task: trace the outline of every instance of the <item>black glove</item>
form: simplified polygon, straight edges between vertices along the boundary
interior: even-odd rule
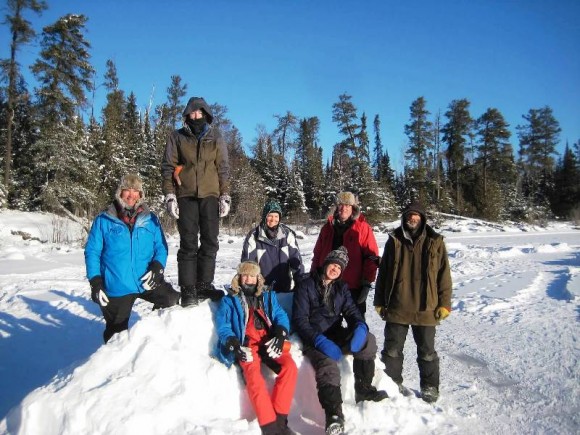
[[[234,353],[236,359],[241,362],[253,362],[253,357],[250,349],[246,347],[242,347],[237,337],[232,336],[227,339],[225,346],[229,351]]]
[[[360,288],[360,293],[356,301],[357,304],[361,304],[365,302],[369,293],[371,288],[371,284],[362,284]]]
[[[91,297],[92,301],[104,307],[108,304],[109,300],[105,292],[103,281],[101,276],[98,275],[89,280],[89,282],[91,289]]]
[[[282,353],[284,342],[288,334],[285,328],[281,326],[275,326],[272,331],[272,338],[265,343],[267,355],[271,358],[276,359],[280,357]]]
[[[146,290],[155,290],[164,280],[164,270],[162,265],[157,261],[152,261],[149,266],[148,270],[140,279],[142,283],[142,287]]]

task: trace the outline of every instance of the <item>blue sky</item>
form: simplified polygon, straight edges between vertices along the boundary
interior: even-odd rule
[[[332,107],[341,93],[349,93],[360,114],[366,112],[372,136],[372,120],[377,113],[381,120],[381,137],[395,167],[401,168],[407,140],[403,126],[409,122],[409,105],[422,95],[432,116],[439,111],[443,114],[452,100],[466,98],[471,102],[471,115],[478,118],[490,106],[499,109],[511,126],[514,149],[519,149],[515,126],[523,123],[522,116],[532,108],[551,107],[562,128],[560,151],[567,140],[572,144],[580,139],[580,2],[576,0],[464,1],[306,1],[233,1],[218,0],[206,1],[102,0],[96,1],[48,0],[49,8],[41,17],[27,15],[37,30],[69,12],[86,14],[89,18],[86,37],[92,45],[92,63],[97,70],[97,85],[101,83],[107,58],[116,63],[122,89],[136,94],[140,106],[145,107],[152,95],[154,105],[164,102],[171,75],[180,75],[188,87],[188,96],[203,96],[211,103],[217,102],[228,107],[228,116],[241,131],[245,145],[252,145],[256,136],[256,126],[262,123],[270,132],[276,125],[275,115],[290,111],[300,117],[319,116],[321,123],[320,142],[328,159],[332,145],[342,139],[332,119]],[[34,60],[39,47],[31,46],[20,52],[20,63],[26,67]],[[105,89],[97,88],[95,103],[97,107],[104,101]],[[0,46],[0,57],[8,58],[8,43]],[[8,41],[5,25],[0,31],[1,41]]]

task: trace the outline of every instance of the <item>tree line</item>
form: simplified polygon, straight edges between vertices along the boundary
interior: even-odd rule
[[[281,202],[287,222],[301,223],[324,218],[338,192],[349,189],[358,195],[367,219],[374,223],[397,218],[403,206],[419,198],[430,210],[500,221],[540,221],[552,218],[580,218],[580,140],[566,146],[563,156],[558,157],[560,126],[550,107],[530,109],[516,129],[519,148],[516,156],[508,123],[497,108],[490,108],[478,117],[471,116],[469,99],[452,100],[445,112],[430,113],[423,95],[410,103],[408,123],[403,127],[408,140],[403,171],[395,173],[383,142],[379,114],[370,119],[354,105],[351,95],[344,93],[332,106],[332,118],[342,139],[332,147],[331,158],[325,162],[319,137],[319,117],[302,117],[289,111],[274,115],[277,122],[272,132],[261,126],[249,152],[243,149],[241,133],[227,116],[227,106],[213,103],[214,123],[220,127],[229,150],[232,184],[232,211],[224,223],[234,228],[247,229],[258,218],[266,198],[275,197]],[[88,221],[109,202],[121,175],[129,171],[141,174],[150,206],[168,227],[160,186],[160,164],[167,135],[180,125],[188,88],[179,75],[171,76],[165,103],[140,109],[135,94],[122,90],[115,63],[108,59],[102,84],[107,91],[105,104],[96,115],[88,100],[95,90],[95,70],[90,62],[90,44],[85,37],[87,16],[70,14],[43,28],[38,35],[24,15],[43,12],[47,6],[43,0],[8,0],[5,25],[10,28],[10,58],[0,60],[3,85],[0,89],[1,172],[0,207],[29,211],[46,210]],[[29,67],[38,85],[32,91],[24,79],[17,51],[37,38],[41,48],[38,59]]]

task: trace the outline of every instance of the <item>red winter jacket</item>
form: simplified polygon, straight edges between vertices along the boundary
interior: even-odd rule
[[[343,239],[343,246],[348,250],[349,262],[342,274],[341,279],[347,283],[350,289],[360,288],[361,284],[365,281],[371,283],[375,281],[377,269],[378,246],[375,238],[372,229],[362,214],[360,214],[349,229],[344,232]],[[326,223],[321,230],[314,248],[311,267],[311,271],[315,270],[323,265],[326,257],[332,249],[334,230],[334,215],[331,215]]]

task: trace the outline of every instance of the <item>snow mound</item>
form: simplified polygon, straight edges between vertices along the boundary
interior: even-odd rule
[[[8,432],[22,434],[41,433],[48,435],[111,433],[134,434],[202,433],[206,434],[259,433],[259,426],[248,399],[241,376],[235,366],[228,368],[211,356],[217,339],[212,321],[217,304],[206,301],[197,307],[185,309],[178,307],[155,311],[143,316],[130,330],[117,335],[106,345],[102,346],[82,364],[75,368],[60,372],[49,384],[34,391],[12,410],[5,421]],[[405,433],[414,433],[445,425],[443,417],[436,409],[415,398],[411,399],[399,396],[395,385],[382,371],[383,365],[377,361],[375,384],[388,391],[391,397],[389,417],[385,420],[385,402],[354,404],[354,379],[352,373],[352,356],[339,362],[343,377],[342,386],[347,429],[351,431],[364,422],[365,429],[356,433],[376,433],[384,430],[385,421],[396,427],[406,427]],[[303,357],[299,340],[293,334],[291,351],[299,369],[297,389],[289,421],[293,429],[304,434],[323,431],[324,415],[317,398],[313,369]],[[265,368],[263,372],[271,389],[275,376]]]

